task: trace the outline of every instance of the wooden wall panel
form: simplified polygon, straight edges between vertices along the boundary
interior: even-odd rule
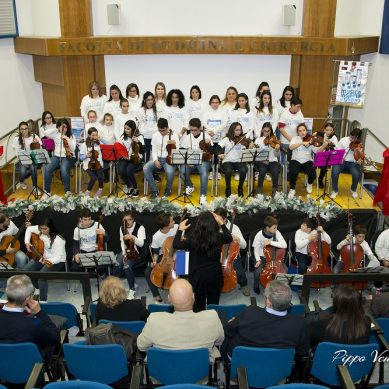
[[[104,56],[95,56],[93,57],[94,61],[94,70],[95,76],[94,80],[96,80],[100,84],[103,94],[106,94],[106,84],[105,71],[105,67]]]
[[[60,19],[61,27],[61,37],[84,37],[92,35],[92,25],[91,4],[91,0],[59,0]]]
[[[43,83],[42,86],[44,105],[44,109],[52,112],[56,117],[63,116],[67,116],[67,105],[65,92],[65,88],[62,86],[47,84]]]
[[[317,37],[328,38],[334,36],[336,10],[337,0],[304,0],[303,29],[303,36],[308,37]]]
[[[64,84],[63,70],[62,61],[62,57],[53,57],[37,56],[33,56],[33,61],[35,77],[35,80],[44,83],[55,85],[63,86]]]

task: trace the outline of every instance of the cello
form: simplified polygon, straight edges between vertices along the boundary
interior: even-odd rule
[[[175,251],[173,248],[173,243],[175,236],[171,236],[166,238],[162,246],[163,255],[161,261],[156,264],[152,270],[150,276],[151,281],[156,287],[165,289],[169,289],[174,280],[178,278],[176,274],[175,267],[176,260]],[[185,208],[183,214],[180,219],[179,224],[185,219],[187,212]]]
[[[222,292],[229,292],[233,290],[237,287],[237,277],[236,272],[234,268],[234,262],[239,254],[240,250],[239,242],[233,240],[231,243],[226,244],[222,245],[220,262],[221,260],[223,279],[223,283]],[[229,231],[232,233],[232,231],[236,215],[236,210],[234,209],[232,214],[231,223]]]
[[[333,273],[328,263],[328,258],[330,254],[330,245],[326,242],[322,240],[321,235],[321,231],[317,231],[318,235],[316,241],[313,241],[308,244],[308,254],[312,260],[310,265],[307,270],[307,274],[314,274]],[[312,288],[324,288],[332,284],[329,282],[322,282],[318,283],[312,283]],[[318,210],[316,217],[317,227],[320,227],[320,211]]]
[[[205,139],[205,129],[204,126],[202,131],[203,135],[203,139],[199,142],[199,146],[200,148],[203,152],[202,159],[206,162],[211,161],[212,157],[211,147],[211,143],[207,143]]]
[[[166,158],[166,162],[170,165],[172,165],[172,150],[177,149],[176,144],[170,143],[169,142],[166,146],[167,154]],[[172,130],[170,128],[169,131],[169,141],[171,141]]]
[[[352,272],[356,270],[361,267],[362,262],[364,258],[364,252],[362,246],[359,244],[354,242],[353,223],[353,217],[349,209],[348,211],[348,239],[349,243],[342,247],[340,251],[340,259],[344,265],[342,271],[343,273],[347,273]],[[361,290],[367,287],[367,283],[363,282],[359,282],[357,283],[353,282],[352,285],[355,289]]]
[[[283,248],[278,248],[274,246],[270,245],[266,245],[263,249],[263,253],[266,260],[266,263],[264,268],[260,275],[259,280],[262,285],[265,289],[268,283],[275,279],[277,273],[283,273],[283,274],[287,273],[287,267],[284,262],[285,255],[287,250]]]

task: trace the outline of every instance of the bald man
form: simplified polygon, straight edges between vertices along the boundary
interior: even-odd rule
[[[181,279],[177,279],[171,286],[169,292],[169,300],[174,307],[175,313],[159,312],[150,315],[142,332],[138,337],[137,342],[139,350],[146,351],[151,347],[156,347],[164,349],[185,349],[208,348],[211,360],[221,355],[215,346],[220,345],[224,339],[224,333],[223,328],[216,311],[212,310],[195,313],[193,311],[194,296],[192,286],[187,280]]]

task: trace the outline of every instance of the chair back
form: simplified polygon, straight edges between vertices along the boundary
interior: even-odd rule
[[[41,305],[41,309],[48,315],[58,315],[66,318],[67,320],[66,324],[66,328],[76,327],[80,327],[78,319],[78,313],[76,308],[73,304],[62,302],[48,302]]]
[[[288,314],[292,314],[298,316],[305,317],[305,308],[304,304],[297,304],[290,306],[290,308],[288,310]]]
[[[3,381],[16,384],[26,383],[35,364],[39,362],[43,362],[42,356],[37,347],[34,343],[26,342],[24,343],[10,344],[0,343],[0,380]]]
[[[207,310],[216,310],[220,315],[220,313],[225,316],[225,318],[227,321],[234,317],[237,317],[247,306],[244,304],[226,305],[208,304],[207,306]]]
[[[107,320],[101,319],[103,320],[99,320],[99,324],[104,324],[111,323],[117,325],[117,326],[128,330],[131,331],[136,334],[140,334],[142,331],[146,323],[143,321],[113,321]]]
[[[286,384],[278,385],[267,388],[268,389],[329,389],[327,388],[329,387],[320,385],[312,384],[296,383],[292,383],[290,384]]]
[[[105,384],[90,381],[70,380],[71,381],[66,381],[54,382],[50,383],[45,386],[44,385],[44,389],[112,389],[111,387]]]
[[[111,384],[119,380],[128,375],[127,359],[123,347],[118,344],[96,345],[64,344],[64,353],[68,371],[74,378],[82,380],[93,381],[105,384]]]
[[[167,385],[163,386],[163,389],[212,389],[216,388],[214,386],[210,386],[194,384],[175,384],[173,385]]]
[[[174,313],[174,309],[173,305],[169,304],[149,304],[147,308],[149,312],[149,313],[162,312]]]
[[[247,249],[248,262],[254,264],[255,262],[254,252],[254,248],[252,246],[255,237],[260,230],[261,232],[261,229],[257,229],[250,234],[248,242]]]
[[[230,378],[237,378],[237,368],[242,367],[246,368],[249,387],[260,388],[265,388],[272,385],[275,385],[284,379],[288,377],[291,373],[295,353],[294,349],[259,348],[239,346],[234,348],[231,359]]]
[[[89,307],[90,311],[90,322],[93,323],[94,323],[95,315],[97,304],[96,302],[92,302]]]
[[[348,369],[353,382],[358,381],[368,374],[373,367],[374,361],[374,351],[378,351],[379,347],[377,343],[357,345],[342,344],[329,342],[322,342],[317,346],[312,363],[311,375],[327,385],[336,386],[341,386],[341,381],[340,376],[337,370],[337,365],[345,365]]]
[[[150,348],[147,352],[147,367],[149,376],[159,381],[160,383],[168,385],[174,384],[197,383],[209,376],[209,351],[205,348],[185,350],[167,350],[156,348]]]

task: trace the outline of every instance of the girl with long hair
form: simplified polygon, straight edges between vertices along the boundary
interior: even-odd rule
[[[180,137],[184,136],[184,135],[189,127],[189,118],[187,110],[185,106],[185,98],[181,90],[177,89],[173,89],[169,91],[167,96],[166,103],[167,107],[161,116],[169,121],[169,128],[176,134]]]
[[[206,211],[199,215],[193,228],[188,234],[186,239],[182,241],[182,235],[190,226],[187,219],[181,222],[174,239],[173,246],[176,249],[190,250],[189,280],[192,285],[195,296],[194,310],[197,311],[205,310],[207,304],[218,304],[223,284],[223,277],[220,259],[221,251],[222,246],[231,242],[233,238],[226,226],[223,218],[217,214]]]
[[[197,85],[193,85],[190,89],[190,95],[188,100],[187,101],[187,107],[189,118],[189,119],[196,118],[202,120],[203,118],[204,113],[205,109],[205,104],[203,99],[202,98],[202,93],[200,87]]]
[[[164,83],[162,82],[157,82],[154,89],[155,101],[156,103],[157,111],[160,115],[166,108],[166,87]]]
[[[39,135],[41,139],[48,136],[47,134],[50,134],[55,132],[56,131],[56,127],[55,123],[56,123],[55,119],[53,115],[50,111],[45,111],[42,113],[41,124],[41,125],[39,129]]]
[[[241,124],[244,134],[250,133],[247,137],[253,138],[254,122],[254,116],[250,108],[248,96],[244,93],[238,94],[237,102],[235,108],[232,113],[232,118],[233,122],[237,122]]]
[[[227,121],[226,126],[230,126],[233,121],[232,117],[232,113],[233,111],[236,107],[237,102],[238,90],[233,86],[231,86],[227,88],[225,96],[221,103],[221,108],[225,110],[226,112]]]
[[[129,107],[130,111],[136,111],[141,107],[142,99],[140,95],[139,88],[136,83],[131,83],[127,85],[126,90],[126,97],[129,103]]]
[[[121,100],[125,99],[124,98],[120,89],[117,85],[111,85],[110,90],[110,96],[108,100],[105,104],[104,106],[103,113],[111,113],[115,119],[118,114],[122,111],[120,104]]]
[[[100,85],[97,81],[91,81],[88,86],[88,94],[83,97],[81,103],[80,109],[81,115],[84,119],[85,123],[88,123],[88,112],[93,109],[97,115],[97,121],[101,121],[104,113],[104,107],[107,100],[107,96],[102,93]]]
[[[272,96],[270,91],[264,90],[260,96],[258,105],[255,110],[255,138],[259,137],[263,127],[264,123],[270,122],[273,128],[276,128],[277,124],[273,121],[274,115],[275,110],[272,103]]]

